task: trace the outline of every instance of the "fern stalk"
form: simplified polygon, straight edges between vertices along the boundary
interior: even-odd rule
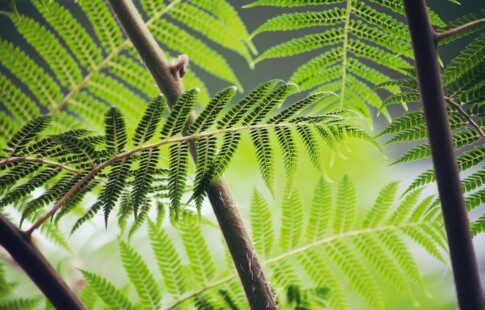
[[[461,188],[457,163],[445,101],[438,60],[437,47],[438,38],[431,25],[426,6],[425,0],[404,0],[404,5],[413,47],[420,92],[426,123],[433,162],[435,170],[444,221],[447,234],[459,306],[462,309],[483,309],[483,299],[475,254],[472,242],[466,207]]]
[[[15,227],[4,215],[0,213],[0,243],[9,253],[12,257],[22,268],[26,273],[39,288],[54,306],[58,309],[71,309],[76,310],[85,308],[75,294],[72,292],[64,281],[56,271],[35,247],[28,236],[26,236]]]
[[[216,216],[240,277],[250,305],[254,309],[276,309],[276,303],[263,273],[262,268],[236,207],[225,180],[222,177],[208,189],[208,196]],[[142,59],[162,93],[167,97],[167,101],[170,107],[175,103],[177,99],[183,92],[183,88],[178,70],[174,71],[164,54],[142,20],[136,8],[130,0],[109,0],[110,5],[123,29]],[[195,146],[192,142],[190,146],[192,158],[196,163],[196,153]],[[192,113],[188,119],[186,128],[195,122],[195,113]]]
[[[444,40],[449,37],[452,37],[457,34],[461,32],[463,32],[469,29],[479,25],[485,23],[485,18],[482,18],[460,26],[440,33],[436,33],[435,35],[437,41],[441,41]]]

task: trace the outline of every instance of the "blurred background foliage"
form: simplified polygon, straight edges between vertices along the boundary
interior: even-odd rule
[[[430,161],[386,167],[403,152],[394,146],[386,146],[384,155],[367,143],[351,139],[343,157],[334,155],[327,149],[322,149],[327,179],[336,186],[343,176],[349,175],[356,185],[360,206],[371,206],[380,188],[392,181],[401,181],[400,190],[405,189],[418,174],[430,166]],[[72,252],[64,250],[41,238],[35,240],[51,262],[73,287],[80,287],[83,283],[79,268],[102,274],[119,287],[128,281],[120,263],[117,237],[119,230],[113,223],[105,230],[102,216],[100,214],[68,239]],[[280,207],[285,189],[284,169],[276,169],[275,196],[271,196],[257,170],[256,158],[249,140],[245,139],[225,174],[240,210],[249,227],[249,207],[252,194],[255,188],[268,200],[272,211],[279,218],[281,211]],[[218,50],[228,61],[244,89],[249,90],[267,80],[276,78],[287,80],[298,66],[321,51],[317,50],[290,58],[264,60],[251,69],[247,60],[232,51]],[[422,309],[456,309],[451,271],[448,265],[439,263],[422,249],[410,244],[423,274],[429,292],[417,296]],[[442,0],[432,0],[427,3],[446,22],[471,12],[477,12],[485,7],[485,2],[481,0],[463,0],[461,5]],[[297,176],[295,181],[303,206],[309,206],[315,185],[321,177],[315,170],[306,156],[301,156]],[[230,0],[231,4],[236,8],[250,33],[267,20],[282,12],[270,7],[244,9],[241,7],[252,2],[247,0]],[[18,283],[16,294],[20,297],[37,296],[37,290],[7,257],[3,256],[7,267],[6,272],[9,279]],[[216,228],[207,225],[203,231],[216,261],[225,261],[225,256],[220,234]],[[414,307],[407,297],[388,287],[388,291],[384,291],[385,302],[389,309],[410,309]],[[264,33],[254,39],[254,46],[261,52],[287,39],[288,33]],[[20,45],[25,44],[6,17],[0,16],[0,37]],[[460,48],[471,41],[474,37],[467,37],[441,49],[440,53],[442,62],[446,65],[458,52]],[[204,81],[210,94],[231,84],[202,71],[198,71],[199,78]],[[485,279],[485,240],[483,234],[474,239],[483,283]],[[132,239],[131,243],[139,253],[150,253],[145,229],[141,229]],[[19,11],[35,18],[39,15],[27,1],[18,1]],[[61,223],[61,229],[68,235],[76,216],[71,216]],[[375,120],[374,134],[380,131],[388,122],[381,114]],[[206,202],[201,213],[215,224],[210,206]],[[394,118],[404,112],[401,106],[392,106],[390,112]],[[175,229],[166,221],[164,225],[170,235],[177,239]],[[91,194],[84,199],[83,204],[90,205],[96,198]],[[276,154],[275,167],[282,167],[283,162],[280,154]],[[155,266],[155,259],[147,254],[145,258],[150,266]],[[0,1],[0,10],[10,10],[6,1]],[[76,7],[69,1],[61,1],[75,13]],[[356,302],[351,309],[365,309],[363,305]],[[436,193],[432,185],[425,193]],[[361,126],[368,126],[367,122],[361,120]],[[409,109],[418,109],[416,105]],[[6,69],[0,66],[2,72]]]

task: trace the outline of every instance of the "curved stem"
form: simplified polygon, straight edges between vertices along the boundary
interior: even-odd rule
[[[447,235],[458,301],[460,309],[483,309],[483,299],[475,254],[472,242],[468,216],[460,182],[460,177],[456,157],[456,152],[453,146],[451,131],[440,73],[440,67],[438,62],[437,41],[428,14],[425,0],[404,0],[404,5],[413,47],[420,92],[425,117],[433,163],[435,171],[445,227]]]
[[[464,31],[471,28],[481,24],[485,24],[485,18],[482,19],[476,20],[472,22],[463,25],[443,32],[434,34],[438,42],[439,41],[440,41]]]
[[[35,247],[32,243],[29,237],[17,229],[4,215],[0,213],[0,243],[9,253],[12,257],[44,294],[54,306],[57,309],[67,309],[80,310],[85,309],[83,305],[55,270],[44,257]]]

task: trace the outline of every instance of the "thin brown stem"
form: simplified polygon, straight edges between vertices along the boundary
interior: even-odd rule
[[[419,85],[420,95],[423,107],[432,158],[434,166],[445,227],[447,235],[453,272],[456,288],[459,309],[483,309],[483,299],[476,258],[471,235],[468,216],[460,182],[460,178],[447,110],[441,78],[435,35],[429,18],[425,0],[404,0],[404,6],[415,57],[415,64]]]
[[[477,20],[463,25],[446,31],[440,33],[436,33],[435,36],[437,41],[440,41],[453,36],[459,33],[481,24],[485,24],[485,18]]]
[[[0,243],[9,253],[15,261],[25,272],[32,280],[50,301],[56,309],[67,309],[80,310],[85,308],[74,293],[70,289],[56,271],[36,248],[32,243],[29,236],[24,234],[13,225],[4,215],[0,213]]]
[[[43,158],[38,158],[25,156],[22,156],[18,157],[9,157],[0,161],[0,167],[13,163],[18,162],[30,162],[37,163],[62,169],[73,173],[78,175],[82,173],[82,171],[76,169],[59,163],[57,162],[50,161]]]
[[[261,265],[243,223],[229,189],[223,176],[208,189],[208,196],[239,275],[251,308],[256,309],[277,309],[276,302],[269,285],[265,278]],[[163,52],[145,25],[132,1],[126,0],[108,0],[119,22],[155,81],[161,92],[167,97],[168,106],[172,106],[183,92],[183,88],[180,78],[180,73],[170,66]],[[196,160],[195,144],[191,142],[191,153],[194,163]],[[196,116],[193,112],[187,122],[187,127],[195,121]]]
[[[462,109],[461,105],[457,103],[450,98],[449,97],[445,97],[445,100],[457,110],[469,123],[472,127],[474,127],[477,132],[481,137],[483,139],[485,139],[485,134],[482,130],[480,126],[476,123],[468,113]]]

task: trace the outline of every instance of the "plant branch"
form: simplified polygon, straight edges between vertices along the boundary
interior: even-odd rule
[[[0,213],[0,243],[9,253],[15,261],[25,272],[32,280],[50,301],[56,309],[85,309],[83,305],[55,270],[44,257],[35,247],[32,243],[29,237],[16,228],[4,215]]]
[[[485,24],[485,18],[477,20],[471,22],[452,29],[439,33],[435,33],[436,40],[439,41],[443,40],[447,38],[455,35],[459,33],[481,24]]]
[[[205,138],[226,133],[235,133],[247,130],[257,130],[267,128],[287,127],[306,126],[316,126],[319,124],[303,122],[298,123],[286,123],[272,124],[250,125],[240,127],[224,129],[211,132],[203,132],[198,134],[171,139],[158,142],[138,147],[115,156],[101,163],[94,167],[82,178],[60,199],[56,203],[49,212],[48,212],[34,223],[31,228],[26,231],[29,236],[47,220],[52,217],[73,194],[86,182],[95,176],[99,172],[113,163],[117,161],[131,156],[142,151],[157,148],[166,145],[177,143],[194,141],[198,139]],[[39,161],[29,160],[24,161],[45,162],[44,160],[39,159]],[[26,157],[16,157],[19,161]],[[52,162],[48,162],[55,166],[58,163]],[[2,166],[2,161],[0,161],[0,166]],[[32,160],[37,158],[28,158]],[[77,174],[83,174],[81,172]],[[3,160],[7,161],[8,159]]]
[[[57,162],[50,161],[43,158],[38,158],[25,156],[21,156],[19,157],[9,157],[0,161],[0,167],[7,165],[11,163],[20,162],[30,162],[37,163],[62,169],[73,173],[78,175],[82,173],[82,171],[76,169],[59,163]]]
[[[445,100],[457,110],[469,123],[472,127],[474,127],[477,132],[481,137],[483,139],[485,139],[485,134],[482,130],[480,126],[474,121],[470,115],[463,110],[461,106],[450,98],[449,97],[445,97]]]
[[[425,0],[403,0],[415,57],[415,63],[428,134],[431,151],[442,209],[443,217],[447,234],[449,247],[458,300],[460,309],[483,309],[483,300],[476,259],[472,243],[468,217],[461,187],[460,179],[446,106],[440,73],[436,41],[427,11]]]

